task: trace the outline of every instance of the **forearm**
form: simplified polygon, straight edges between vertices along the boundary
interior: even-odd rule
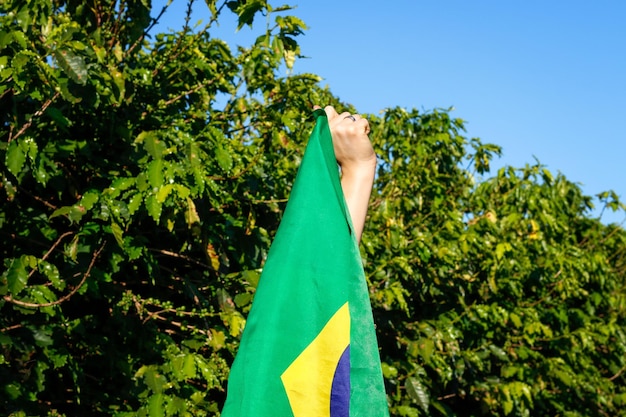
[[[332,137],[334,150],[337,162],[341,168],[341,184],[354,229],[357,242],[359,242],[363,231],[376,170],[377,158],[368,136],[370,129],[368,121],[359,115],[346,112],[339,114],[332,106],[328,106],[324,109],[327,116]],[[320,109],[319,105],[313,108]]]
[[[357,242],[360,242],[365,223],[367,212],[375,175],[376,167],[376,157],[371,161],[357,165],[359,166],[342,167],[342,172],[341,183],[344,195],[352,221]]]

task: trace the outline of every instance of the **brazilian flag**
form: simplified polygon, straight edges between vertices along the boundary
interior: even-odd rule
[[[389,416],[370,302],[358,246],[342,191],[327,118],[323,110],[315,110],[316,121],[279,228],[268,255],[242,337],[241,343],[229,377],[226,402],[221,417],[370,417]]]

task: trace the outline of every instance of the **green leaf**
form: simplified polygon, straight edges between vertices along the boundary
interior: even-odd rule
[[[211,329],[211,335],[209,343],[212,348],[217,351],[218,350],[223,348],[226,344],[226,336],[223,332],[215,330],[216,329]]]
[[[131,198],[127,205],[128,210],[130,215],[133,215],[137,210],[140,206],[142,201],[143,201],[143,197],[141,193],[135,193]]]
[[[264,8],[264,2],[257,0],[252,1],[243,2],[244,4],[237,10],[239,17],[237,30],[239,30],[245,25],[252,26],[255,14],[260,11]]]
[[[22,32],[27,32],[27,29],[31,26],[32,18],[29,8],[24,7],[19,10],[19,12],[14,16],[16,17],[16,21],[19,26],[22,30]]]
[[[70,79],[59,79],[58,82],[57,91],[61,92],[61,97],[72,104],[76,104],[80,103],[83,99],[79,94],[73,94],[70,90],[69,83],[70,85]]]
[[[89,191],[84,194],[78,204],[80,206],[81,206],[87,211],[91,210],[96,202],[99,200],[99,195],[97,192],[93,191]]]
[[[14,140],[15,141],[10,142],[8,146],[7,152],[5,156],[5,163],[9,171],[18,179],[26,159],[26,155],[20,146],[18,141]]]
[[[13,36],[12,37],[13,32],[9,32],[2,30],[0,30],[0,50],[4,49],[8,44],[12,42]]]
[[[126,177],[122,178],[115,179],[110,186],[104,192],[112,198],[116,198],[120,195],[122,191],[126,190],[137,183],[137,179],[132,177]]]
[[[382,362],[381,367],[382,365],[382,370],[384,378],[388,379],[392,379],[397,377],[398,373],[398,369],[395,367],[386,363],[387,362]]]
[[[502,402],[503,411],[505,415],[507,415],[511,413],[513,411],[514,405],[513,401],[507,395],[507,399],[506,397]],[[503,391],[507,389],[504,386]]]
[[[517,328],[519,328],[522,326],[522,322],[520,318],[517,314],[513,313],[512,312],[509,316],[509,318],[514,326]]]
[[[59,207],[61,208],[55,210],[48,218],[51,219],[60,216],[64,216],[68,215],[71,211],[72,210],[72,206],[66,206],[62,207]]]
[[[50,330],[42,329],[43,328],[32,329],[32,333],[37,345],[40,346],[49,346],[53,344],[52,333]]]
[[[69,213],[68,212],[68,217],[72,224],[77,223],[79,222],[86,213],[86,208],[81,205],[78,205],[78,204],[71,207]]]
[[[87,81],[87,67],[83,58],[75,54],[70,49],[57,49],[53,51],[53,55],[58,64],[69,77],[75,82],[82,85],[85,85]]]
[[[408,377],[406,381],[406,389],[407,393],[412,400],[419,405],[424,412],[428,412],[429,406],[430,401],[428,393],[426,389],[418,379],[414,377]]]
[[[220,166],[224,171],[228,171],[232,168],[233,162],[233,161],[232,157],[229,152],[219,145],[216,149],[216,158]]]
[[[190,229],[195,225],[200,222],[200,218],[197,212],[197,210],[195,204],[191,198],[186,198],[187,204],[187,209],[185,213],[185,217],[187,224]]]
[[[150,397],[148,403],[149,417],[165,417],[164,402],[164,395],[160,393]]]
[[[240,308],[244,307],[250,304],[252,300],[252,294],[248,293],[240,293],[242,294],[238,294],[234,297],[234,301],[236,305]]]
[[[437,400],[432,400],[430,404],[433,408],[437,410],[442,416],[449,417],[454,417],[455,415],[448,407],[441,402]]]
[[[504,361],[508,361],[509,360],[508,356],[504,350],[499,347],[495,345],[491,344],[490,346],[489,344],[489,349],[492,353],[495,356],[500,360]]]
[[[159,203],[164,203],[167,198],[173,189],[174,188],[172,184],[166,184],[159,188],[159,189],[156,194],[156,198]]]
[[[122,228],[116,223],[114,222],[112,223],[111,224],[111,230],[119,246],[123,248],[124,246],[123,232]]]
[[[242,276],[243,280],[254,288],[256,288],[258,285],[260,278],[260,272],[257,270],[246,270],[242,272]]]
[[[45,114],[51,118],[53,120],[60,126],[64,128],[70,127],[71,123],[71,122],[68,118],[63,115],[62,111],[54,107],[48,107],[50,108],[46,109]]]
[[[72,261],[76,262],[77,258],[78,251],[79,235],[75,235],[70,244],[66,246],[66,251],[69,257]]]
[[[149,165],[148,170],[148,176],[150,184],[153,188],[153,189],[157,189],[162,186],[164,181],[163,176],[163,163],[161,159],[152,161]]]
[[[8,396],[10,399],[15,400],[22,396],[22,384],[14,383],[8,383],[8,384],[4,386],[4,391]],[[19,417],[25,416],[25,414],[18,414]]]
[[[510,244],[506,243],[499,243],[496,245],[496,249],[495,251],[496,255],[496,259],[500,260],[509,249],[510,251]]]
[[[434,351],[435,346],[433,340],[429,338],[422,338],[417,341],[419,351],[419,355],[423,358],[426,363],[428,363]]]
[[[155,366],[151,365],[150,366],[144,365],[135,373],[134,378],[142,378],[145,383],[151,391],[152,393],[159,394],[163,392],[167,381],[165,377],[161,374]]]
[[[159,159],[163,158],[164,152],[166,151],[167,147],[157,136],[156,132],[151,131],[149,132],[143,132],[138,135],[136,142],[144,142],[144,149],[155,159]]]
[[[39,260],[38,264],[38,268],[39,272],[43,274],[50,282],[55,289],[61,290],[65,288],[65,280],[61,280],[60,275],[58,268],[54,265],[48,262],[43,260]]]
[[[417,417],[420,415],[419,414],[418,410],[412,407],[404,405],[403,405],[396,407],[397,414],[398,416],[405,417]]]
[[[109,68],[109,73],[117,90],[115,96],[117,103],[124,99],[125,91],[125,79],[122,73],[115,66],[109,65],[108,70]]]
[[[564,384],[569,387],[573,386],[573,379],[569,372],[563,371],[559,369],[554,369],[553,372],[556,377]]]
[[[191,194],[190,189],[180,184],[174,184],[174,187],[179,197],[183,199],[187,199],[190,195]]]
[[[197,377],[196,376],[196,371],[195,358],[193,354],[188,354],[184,355],[184,362],[182,371],[185,378],[185,379],[189,379]]]
[[[519,369],[517,366],[503,366],[500,373],[502,377],[507,378],[509,378],[513,376],[518,373]]]
[[[161,203],[158,200],[155,195],[150,195],[145,199],[145,203],[148,213],[153,219],[154,221],[158,223],[161,215],[162,207]]]
[[[244,327],[245,327],[246,319],[237,312],[236,311],[228,314],[228,325],[231,336],[235,337],[239,337]]]
[[[16,295],[23,290],[26,286],[28,278],[27,263],[24,256],[12,259],[6,272],[6,277],[9,291],[12,295]]]
[[[137,175],[136,179],[137,189],[141,192],[147,191],[150,187],[149,180],[145,172],[141,172],[141,173]]]

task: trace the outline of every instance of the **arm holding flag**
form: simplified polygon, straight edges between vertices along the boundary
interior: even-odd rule
[[[346,112],[339,114],[331,105],[324,108],[327,115],[337,161],[341,168],[341,185],[352,221],[357,240],[359,242],[363,231],[377,163],[376,156],[368,136],[370,129],[368,121],[359,115]]]
[[[376,156],[368,137],[369,125],[361,116],[348,113],[338,113],[331,107],[315,107],[315,122],[282,218],[266,260],[229,377],[227,397],[221,417],[388,417],[389,413],[369,296],[358,244],[363,229],[376,169]]]

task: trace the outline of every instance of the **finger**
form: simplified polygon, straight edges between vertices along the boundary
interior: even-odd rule
[[[331,120],[339,116],[336,110],[331,106],[326,106],[324,109],[326,113],[329,120]]]
[[[318,105],[314,105],[313,108],[315,110],[321,109],[322,108]]]
[[[359,114],[341,113],[343,114],[339,117],[346,115],[345,118],[347,120],[358,125],[367,136],[370,132],[370,128],[368,120],[364,118],[360,115]]]
[[[357,120],[351,113],[347,112],[344,112],[338,115],[338,121],[342,122],[353,123]]]
[[[362,126],[364,132],[366,136],[367,135],[369,134],[371,130],[370,127],[368,120],[364,118],[360,118],[356,120],[358,122],[360,126]]]

